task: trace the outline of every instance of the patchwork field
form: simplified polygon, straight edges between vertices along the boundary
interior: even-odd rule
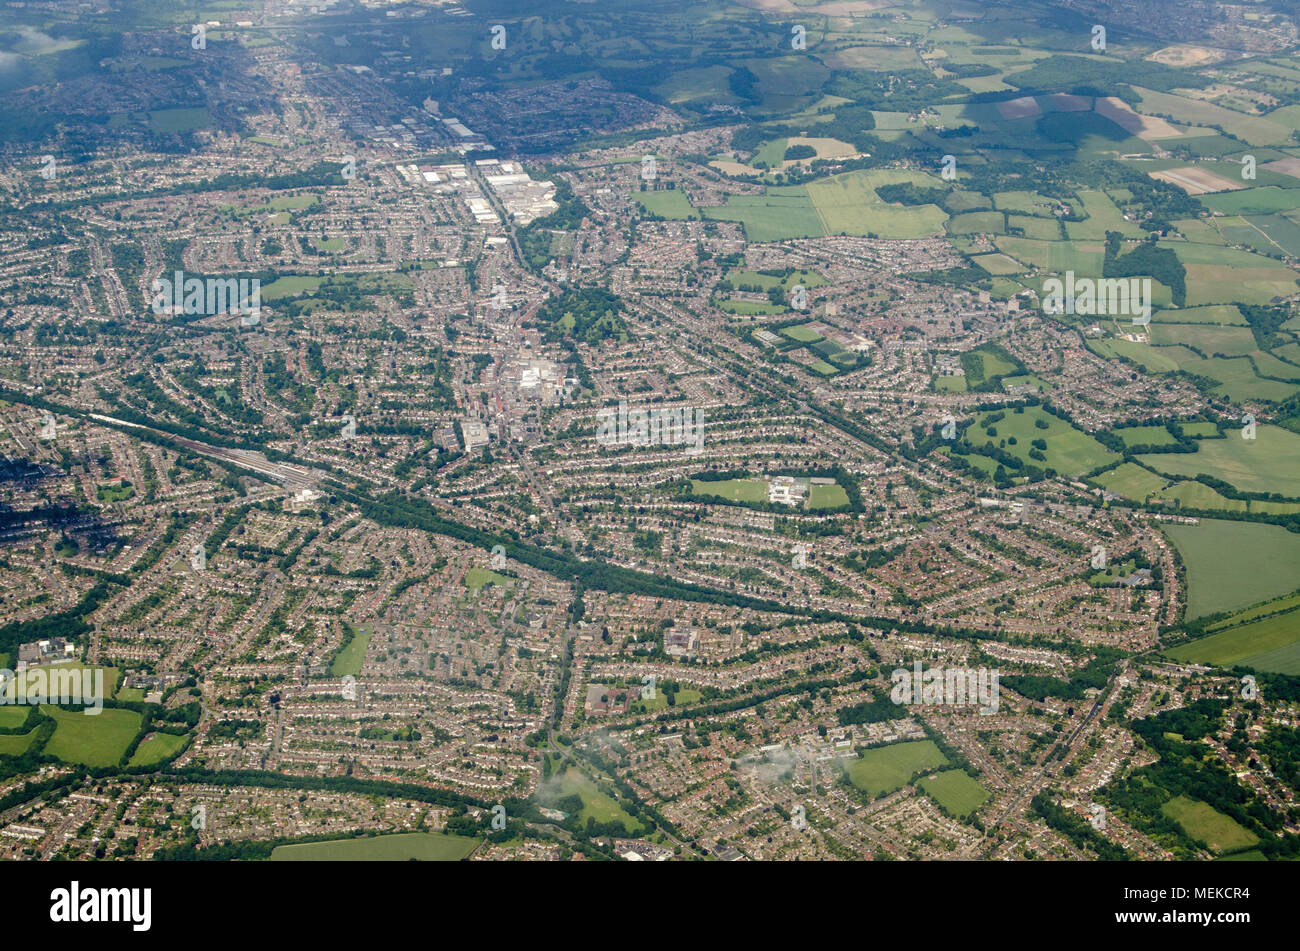
[[[1243,439],[1240,430],[1229,430],[1225,438],[1198,441],[1196,453],[1149,454],[1137,457],[1138,461],[1157,471],[1187,477],[1203,474],[1225,481],[1243,491],[1269,494],[1274,493],[1290,498],[1300,498],[1300,436],[1282,427],[1258,425],[1255,440]]]

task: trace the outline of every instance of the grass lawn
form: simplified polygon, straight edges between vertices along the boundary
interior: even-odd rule
[[[1197,525],[1165,524],[1161,527],[1178,549],[1187,568],[1188,598],[1187,617],[1193,619],[1215,613],[1240,609],[1300,589],[1300,536],[1274,525],[1203,518]]]
[[[157,732],[146,735],[128,761],[128,766],[148,766],[157,764],[180,751],[188,740],[188,736]]]
[[[1160,446],[1171,445],[1176,441],[1166,427],[1158,425],[1119,427],[1112,432],[1121,439],[1127,450],[1137,446]]]
[[[271,853],[270,861],[460,861],[467,857],[480,842],[475,838],[447,835],[440,833],[402,833],[394,834],[277,846]]]
[[[848,506],[850,502],[846,490],[837,484],[827,485],[813,484],[810,488],[808,501],[806,507],[810,509],[829,509]]]
[[[967,438],[977,450],[990,440],[997,447],[1006,439],[1008,444],[1002,448],[1029,464],[1053,469],[1062,474],[1076,476],[1100,466],[1117,461],[1120,457],[1087,434],[1038,407],[1025,407],[1022,414],[1009,409],[1003,418],[994,423],[987,422],[993,414],[983,414],[967,433]],[[1029,455],[1035,438],[1046,442],[1045,461],[1033,460]],[[986,430],[990,425],[997,431],[997,436],[988,436]],[[1009,437],[1016,437],[1016,445],[1010,444]],[[1042,429],[1036,424],[1041,421],[1047,425]]]
[[[1185,796],[1178,796],[1161,806],[1161,812],[1180,826],[1188,835],[1216,852],[1233,852],[1258,844],[1258,838],[1230,817],[1224,815],[1205,803],[1193,800]]]
[[[712,495],[739,502],[766,502],[768,495],[767,483],[761,480],[751,479],[733,479],[722,481],[705,481],[694,479],[692,483],[692,492],[696,495]]]
[[[339,653],[331,665],[331,675],[336,677],[350,674],[354,676],[360,673],[371,637],[371,630],[362,628],[350,628],[353,635],[348,643]]]
[[[905,742],[867,750],[857,759],[845,764],[846,772],[851,783],[876,798],[901,788],[909,782],[914,775],[946,765],[947,760],[932,740]]]
[[[44,748],[45,752],[65,762],[96,766],[115,766],[140,729],[142,722],[141,714],[125,709],[103,709],[98,715],[88,715],[80,711],[71,712],[49,705],[41,705],[41,712],[55,719],[58,725]]]
[[[955,817],[962,818],[979,808],[990,797],[986,789],[963,770],[953,769],[931,775],[922,779],[919,784],[922,790],[937,802],[946,813]]]
[[[476,593],[484,587],[493,584],[508,586],[514,582],[508,577],[481,567],[473,567],[468,570],[464,579],[464,583],[471,593]]]
[[[644,827],[621,807],[617,801],[601,791],[593,781],[584,774],[574,769],[567,769],[558,779],[561,796],[578,795],[584,804],[579,814],[580,821],[585,823],[588,818],[593,818],[597,824],[620,821],[631,836],[644,831]]]

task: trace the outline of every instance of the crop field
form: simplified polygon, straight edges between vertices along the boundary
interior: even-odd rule
[[[1300,435],[1278,426],[1258,425],[1254,440],[1242,438],[1240,430],[1229,430],[1227,438],[1199,441],[1195,453],[1152,454],[1138,457],[1138,461],[1160,472],[1189,477],[1205,474],[1224,481],[1243,491],[1268,494],[1276,493],[1289,498],[1300,498]]]
[[[477,838],[420,832],[373,836],[284,845],[275,848],[270,855],[270,861],[459,861],[467,857],[479,843]]]
[[[700,208],[701,213],[708,219],[739,221],[744,226],[748,240],[760,243],[799,237],[820,237],[827,233],[806,188],[800,187],[768,188],[762,195],[732,195],[723,206]]]
[[[927,740],[899,743],[866,750],[856,759],[845,763],[846,772],[850,782],[867,793],[874,799],[903,787],[918,773],[930,771],[946,764],[947,760],[932,740]]]
[[[1175,122],[1201,127],[1219,127],[1251,145],[1267,145],[1284,144],[1289,141],[1290,131],[1285,123],[1276,122],[1264,117],[1247,116],[1206,101],[1190,99],[1135,86],[1135,90],[1141,97],[1139,112],[1171,116]]]
[[[988,791],[962,769],[953,769],[930,775],[920,780],[919,785],[924,792],[936,801],[945,812],[955,817],[962,818],[969,815],[985,803],[989,797]]]
[[[1165,655],[1176,661],[1229,667],[1240,665],[1266,671],[1295,675],[1300,674],[1300,612],[1292,611],[1227,629],[1169,649]]]
[[[1216,852],[1232,852],[1258,844],[1258,838],[1230,817],[1219,812],[1207,804],[1181,795],[1163,804],[1161,812],[1180,826],[1186,834]]]
[[[900,206],[884,203],[874,190],[881,185],[909,182],[924,187],[942,187],[941,180],[922,173],[902,170],[873,169],[850,172],[809,183],[807,190],[828,235],[845,234],[860,235],[875,234],[884,238],[919,238],[942,234],[947,214],[935,205]]]
[[[1187,617],[1193,619],[1220,612],[1237,610],[1300,589],[1300,536],[1276,525],[1201,518],[1199,524],[1162,524],[1162,529],[1179,550],[1187,570],[1188,596]]]

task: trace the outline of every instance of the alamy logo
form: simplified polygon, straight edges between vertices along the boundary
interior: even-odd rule
[[[659,445],[686,445],[690,454],[700,453],[703,448],[704,412],[697,408],[662,408],[629,410],[626,401],[620,401],[618,409],[604,408],[598,414],[597,442],[603,447],[631,445],[645,447]]]
[[[96,922],[131,922],[135,932],[150,931],[152,890],[148,888],[81,888],[78,881],[73,880],[69,888],[56,888],[51,893],[50,921],[58,923]]]
[[[104,672],[102,668],[83,668],[66,665],[42,666],[29,669],[25,661],[19,661],[16,671],[0,667],[0,705],[33,705],[48,704],[84,706],[85,715],[97,715],[102,712],[104,699]]]
[[[1058,278],[1050,278],[1044,281],[1042,289],[1042,310],[1048,314],[1062,314],[1132,316],[1134,325],[1148,325],[1151,318],[1151,278],[1106,279],[1077,278],[1072,270],[1066,272],[1064,281]]]
[[[981,716],[996,713],[999,707],[999,674],[997,670],[985,668],[932,668],[924,671],[920,660],[914,662],[912,670],[897,668],[891,674],[892,687],[890,698],[897,705],[979,705]]]
[[[152,305],[154,314],[191,314],[214,315],[224,313],[237,313],[254,316],[261,316],[260,278],[213,278],[186,277],[183,271],[174,271],[172,279],[161,277],[154,280],[151,285],[154,295]]]

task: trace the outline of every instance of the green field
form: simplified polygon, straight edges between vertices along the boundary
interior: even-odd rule
[[[1229,483],[1242,491],[1268,494],[1275,493],[1291,498],[1300,497],[1300,435],[1278,426],[1257,425],[1255,440],[1243,439],[1240,428],[1227,430],[1227,438],[1199,441],[1197,452],[1139,456],[1137,460],[1156,470],[1174,475],[1189,477],[1205,474]]]
[[[1158,446],[1171,445],[1176,441],[1166,427],[1157,425],[1144,426],[1119,427],[1113,430],[1114,434],[1119,437],[1124,444],[1126,449],[1141,445]]]
[[[1178,549],[1187,569],[1188,598],[1187,617],[1192,620],[1206,615],[1243,608],[1300,589],[1300,536],[1275,525],[1201,518],[1197,525],[1165,524],[1161,527]]]
[[[479,839],[435,833],[404,833],[277,846],[271,853],[270,861],[459,861],[465,859],[479,843]]]
[[[810,509],[831,509],[850,505],[850,501],[845,489],[837,484],[828,485],[818,484],[810,485],[809,495],[806,507]]]
[[[852,784],[875,798],[902,788],[919,772],[926,772],[947,764],[947,760],[932,740],[927,740],[899,743],[866,750],[856,759],[845,764],[846,775]]]
[[[1233,852],[1256,845],[1259,841],[1257,837],[1234,820],[1205,803],[1193,800],[1185,796],[1179,796],[1163,804],[1161,812],[1180,826],[1186,834],[1216,852]]]
[[[722,481],[705,481],[692,479],[692,493],[699,496],[716,496],[739,502],[766,502],[768,495],[767,483],[762,480],[750,479],[733,479]]]
[[[666,189],[657,191],[634,192],[632,197],[646,212],[668,219],[679,219],[700,218],[700,214],[690,203],[684,192],[678,189]]]
[[[1293,611],[1227,629],[1172,648],[1165,652],[1170,659],[1182,662],[1228,667],[1243,666],[1265,671],[1300,676],[1300,612]]]
[[[36,737],[38,731],[34,729],[25,734],[8,734],[0,735],[0,755],[16,756],[25,753],[30,748]]]
[[[990,796],[986,789],[962,769],[953,769],[931,775],[920,780],[919,785],[924,792],[936,801],[945,812],[955,817],[963,818],[982,806]]]
[[[116,765],[140,729],[142,722],[141,714],[125,709],[103,709],[98,715],[88,715],[80,711],[66,711],[54,706],[42,705],[41,712],[57,721],[57,728],[44,748],[44,752],[66,762],[101,767]]]
[[[1001,420],[990,424],[993,413],[983,414],[966,434],[974,449],[978,449],[989,441],[1031,465],[1053,469],[1062,474],[1075,476],[1118,460],[1119,456],[1074,426],[1034,406],[1028,406],[1021,414],[1009,409]],[[1029,458],[1033,439],[1046,442],[1045,461]],[[987,430],[991,425],[996,431],[996,436],[988,435]],[[1041,420],[1047,428],[1040,428],[1037,424]],[[1011,444],[1009,437],[1016,438],[1016,444]],[[1008,441],[1004,447],[1000,445],[1003,440]]]
[[[510,586],[514,581],[507,576],[479,567],[473,567],[468,570],[464,579],[464,583],[471,593],[477,593],[485,586],[494,584],[504,586]]]
[[[178,753],[186,744],[188,737],[184,735],[177,735],[159,732],[155,732],[147,735],[141,742],[129,760],[128,766],[147,766],[154,765]]]
[[[349,628],[353,635],[344,648],[338,653],[331,666],[331,675],[336,677],[346,675],[354,675],[360,674],[372,633],[368,628]]]
[[[578,817],[583,824],[590,818],[600,825],[612,822],[621,822],[629,835],[636,835],[643,831],[644,827],[621,807],[618,802],[600,790],[592,779],[575,769],[567,769],[558,779],[560,797],[575,795],[582,799],[583,807]]]

